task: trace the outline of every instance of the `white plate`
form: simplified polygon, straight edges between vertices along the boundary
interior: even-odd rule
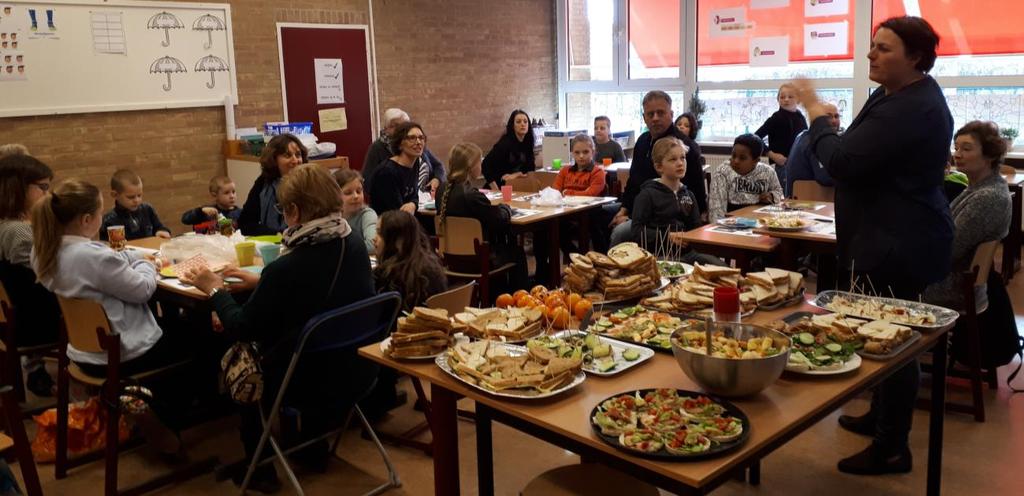
[[[850,357],[843,365],[842,368],[825,370],[807,370],[793,369],[787,363],[786,371],[799,374],[817,376],[822,376],[843,374],[857,369],[861,366],[862,360],[859,354],[854,353]]]
[[[572,382],[554,390],[546,392],[541,392],[535,389],[508,389],[501,391],[494,391],[466,381],[460,375],[453,371],[448,363],[448,358],[447,353],[443,353],[434,359],[436,365],[457,380],[469,386],[489,394],[496,396],[521,399],[538,399],[550,397],[569,390],[583,383],[586,378],[586,374],[581,369],[574,378]],[[521,346],[496,343],[497,345],[505,347],[511,356],[516,356],[527,353],[526,347]]]
[[[693,271],[693,265],[685,263],[676,261],[662,260],[657,261],[659,264],[667,262],[682,265],[684,269],[685,273],[684,274],[672,276],[663,274],[662,277],[667,279],[674,280],[684,277],[689,276]],[[659,272],[661,269],[659,266]]]
[[[611,345],[612,349],[612,355],[616,364],[615,368],[606,372],[602,372],[591,364],[584,363],[583,368],[585,372],[600,376],[612,376],[625,371],[653,357],[655,353],[652,349],[646,347],[629,344],[625,342],[595,334],[599,339],[601,343]],[[570,336],[580,334],[588,334],[575,330],[563,330],[551,336],[555,338],[564,339]],[[636,350],[640,355],[636,360],[630,361],[622,357],[622,353],[629,349]]]
[[[390,358],[397,360],[426,360],[433,359],[446,353],[447,349],[442,350],[438,353],[429,355],[422,356],[400,357],[390,357],[389,352],[391,345],[392,338],[389,336],[379,343],[381,352]]]
[[[959,314],[953,310],[925,303],[891,298],[871,296],[856,293],[828,290],[818,293],[810,303],[814,306],[834,312],[830,305],[833,298],[840,296],[855,300],[871,300],[877,303],[903,306],[914,311],[924,313],[931,313],[937,321],[931,324],[914,324],[892,319],[893,323],[921,329],[938,329],[953,323],[959,318]],[[879,319],[869,316],[847,314],[848,316],[874,320]]]
[[[666,277],[662,277],[660,286],[649,293],[648,294],[632,296],[627,298],[623,298],[611,300],[597,301],[591,301],[593,305],[604,305],[623,302],[647,297],[666,288],[672,281]],[[584,295],[593,293],[596,294],[596,291],[592,291],[584,294]]]

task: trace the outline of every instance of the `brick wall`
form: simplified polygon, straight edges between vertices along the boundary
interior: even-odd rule
[[[473,140],[487,150],[500,133],[509,112],[516,107],[526,108],[533,116],[551,120],[556,111],[554,4],[548,0],[476,1],[374,0],[381,108],[400,106],[422,121],[431,137],[431,147],[443,160],[456,140]],[[146,201],[153,203],[165,222],[179,233],[185,228],[178,223],[182,211],[207,201],[206,185],[210,176],[224,172],[222,144],[225,137],[223,108],[205,108],[119,112],[0,119],[0,142],[20,142],[56,170],[58,180],[75,176],[105,187],[114,168],[133,167],[144,179]],[[235,112],[238,127],[251,127],[283,118],[275,22],[369,24],[367,0],[296,0],[285,3],[268,0],[231,0],[239,102]],[[514,28],[522,41],[514,49],[507,43]]]

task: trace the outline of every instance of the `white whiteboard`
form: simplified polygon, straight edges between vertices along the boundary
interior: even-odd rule
[[[223,105],[226,97],[237,103],[237,96],[230,6],[226,4],[132,1],[58,0],[40,1],[0,0],[0,117]]]

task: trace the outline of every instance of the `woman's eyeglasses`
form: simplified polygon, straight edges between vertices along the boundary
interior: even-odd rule
[[[420,135],[408,135],[404,137],[404,141],[417,142],[425,142],[426,140],[426,136]]]
[[[31,185],[35,186],[40,189],[44,193],[49,191],[50,187],[50,183],[31,183]]]

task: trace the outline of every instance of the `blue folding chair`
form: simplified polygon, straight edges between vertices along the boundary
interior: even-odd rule
[[[350,305],[323,313],[310,319],[300,334],[294,351],[268,417],[261,407],[264,429],[245,476],[241,489],[243,495],[257,466],[273,462],[273,455],[261,460],[260,456],[268,441],[285,471],[297,494],[304,495],[303,491],[287,460],[286,455],[333,435],[346,427],[353,413],[357,414],[382,457],[388,472],[387,482],[367,493],[366,496],[376,495],[402,485],[388,455],[373,429],[357,404],[373,390],[376,380],[352,398],[352,410],[341,428],[282,451],[272,433],[272,427],[279,416],[290,381],[302,356],[313,353],[354,351],[360,347],[381,341],[392,329],[401,306],[401,295],[397,292],[387,292]]]

